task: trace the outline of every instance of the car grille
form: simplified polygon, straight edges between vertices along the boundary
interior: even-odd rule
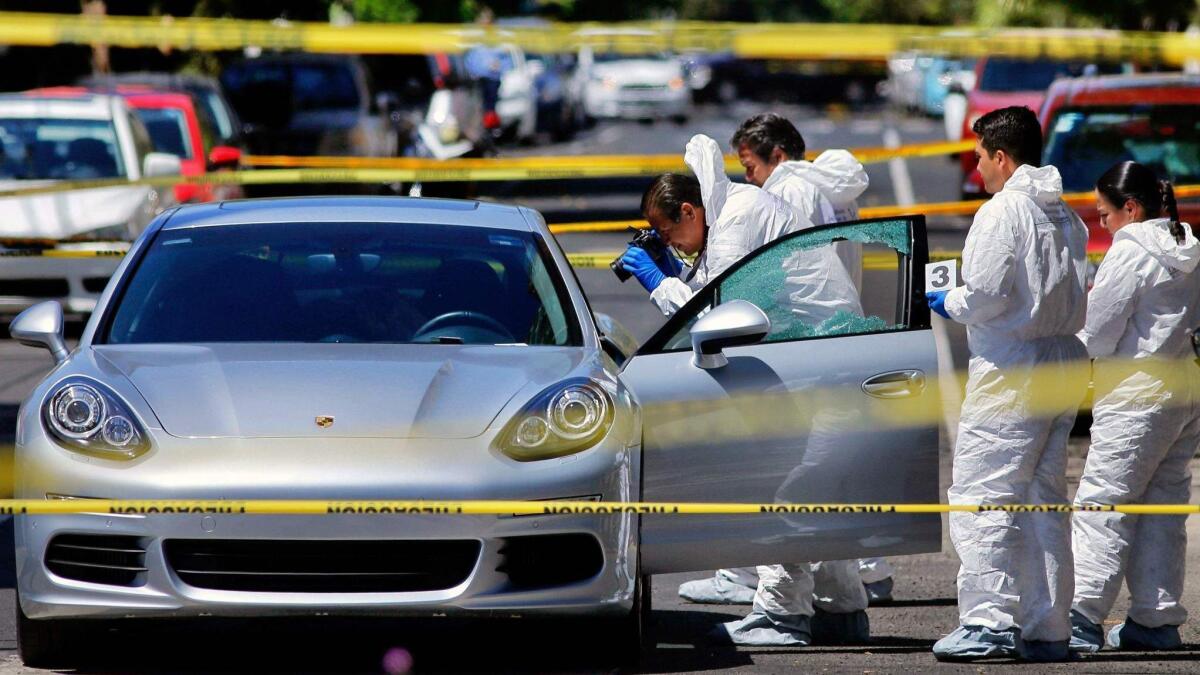
[[[62,578],[93,583],[128,587],[143,585],[145,581],[145,547],[140,538],[135,536],[113,535],[60,534],[52,539],[46,549],[45,564],[49,571]]]
[[[68,296],[70,291],[68,281],[64,279],[49,279],[40,278],[36,279],[10,279],[0,280],[0,296],[16,296],[42,298],[60,298]]]
[[[637,83],[630,83],[622,86],[622,89],[633,91],[660,91],[668,89],[665,85],[658,84]]]
[[[577,533],[567,534],[523,536],[506,538],[499,552],[503,558],[497,570],[507,575],[511,586],[517,589],[549,588],[583,581],[598,575],[603,568],[604,556],[598,540],[590,534]]]
[[[474,568],[481,549],[481,542],[470,540],[389,541],[335,540],[192,540],[174,539],[164,541],[164,552],[168,564],[183,582],[197,588],[251,592],[364,593],[432,591],[451,588],[464,582]]]

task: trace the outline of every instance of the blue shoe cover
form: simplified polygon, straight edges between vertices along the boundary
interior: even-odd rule
[[[861,610],[856,612],[842,613],[827,612],[817,608],[811,622],[812,644],[819,645],[861,645],[868,644],[870,640],[869,620],[866,612]]]
[[[707,636],[709,641],[716,644],[731,644],[747,646],[808,646],[812,641],[809,616],[797,615],[787,616],[774,620],[764,613],[755,610],[746,617],[740,620],[717,625]]]
[[[713,576],[705,579],[686,582],[680,585],[678,592],[680,597],[693,603],[706,604],[752,604],[756,589],[738,584],[719,576]]]
[[[1105,641],[1104,631],[1101,625],[1092,622],[1079,612],[1072,610],[1070,615],[1072,627],[1072,636],[1069,643],[1069,649],[1075,653],[1096,653],[1101,649]]]
[[[880,606],[892,602],[893,596],[892,597],[894,582],[891,576],[876,582],[863,584],[868,596],[869,606]]]
[[[1178,649],[1183,645],[1179,633],[1178,626],[1166,625],[1154,628],[1150,628],[1139,624],[1127,617],[1125,622],[1115,627],[1108,633],[1107,642],[1109,647],[1119,650],[1146,651],[1154,651]]]
[[[1019,656],[1018,647],[1021,641],[1019,631],[1015,629],[995,630],[980,626],[961,626],[940,640],[933,646],[933,655],[940,661],[971,661],[998,658],[1015,658]]]
[[[1023,660],[1033,662],[1058,662],[1072,660],[1078,658],[1069,648],[1069,641],[1043,641],[1023,640],[1020,647],[1020,655]]]

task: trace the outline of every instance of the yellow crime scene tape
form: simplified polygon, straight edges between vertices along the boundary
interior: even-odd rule
[[[446,159],[331,156],[290,156],[250,155],[242,159],[245,166],[269,168],[397,169],[419,171],[464,171],[463,179],[478,179],[472,171],[511,170],[513,179],[523,179],[528,175],[538,179],[547,176],[554,178],[577,178],[656,175],[667,171],[688,171],[680,153],[647,155],[599,155],[466,158]],[[939,156],[971,151],[975,145],[973,141],[934,141],[908,144],[897,148],[878,146],[856,148],[849,150],[859,162],[866,164],[882,162],[897,158]],[[726,172],[742,173],[744,169],[735,155],[725,155]],[[821,151],[806,152],[806,159],[815,160]]]
[[[139,185],[169,187],[178,184],[235,184],[246,185],[378,183],[484,181],[587,179],[653,176],[666,172],[686,172],[687,168],[679,154],[654,155],[538,156],[533,157],[433,159],[411,158],[250,156],[245,159],[248,166],[263,167],[256,170],[221,171],[185,178],[174,176],[138,180],[108,179],[61,181],[49,184],[0,190],[0,197],[29,196],[79,190]],[[873,147],[855,148],[850,151],[863,163],[881,162],[896,158],[939,156],[967,151],[975,146],[971,141],[914,143],[898,148]],[[743,170],[735,155],[725,157],[727,172],[740,174]],[[808,153],[810,160],[820,153]]]
[[[747,58],[865,61],[882,61],[899,51],[915,49],[949,55],[1078,58],[1138,61],[1179,65],[1200,57],[1200,37],[1184,33],[1047,29],[980,29],[870,24],[655,22],[589,23],[490,28],[460,24],[371,24],[332,25],[328,23],[197,18],[0,12],[0,44],[47,47],[62,44],[102,44],[117,47],[206,50],[235,50],[250,47],[318,52],[408,54],[461,51],[476,43],[514,43],[532,52],[570,52],[585,44],[602,49],[633,53],[663,51],[720,51]]]
[[[1034,504],[980,505],[958,504],[865,504],[711,503],[540,501],[465,500],[461,501],[405,500],[112,500],[99,499],[32,500],[0,499],[0,515],[114,514],[129,515],[177,515],[200,514],[263,515],[615,515],[625,514],[658,515],[815,514],[873,514],[877,513],[932,514],[958,512],[1062,513],[1089,512],[1152,515],[1188,515],[1200,513],[1200,504],[1132,504],[1110,505]]]

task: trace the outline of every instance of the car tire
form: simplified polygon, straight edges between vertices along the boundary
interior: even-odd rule
[[[633,605],[629,613],[617,618],[604,618],[599,631],[600,639],[593,644],[601,647],[603,657],[615,660],[619,666],[634,666],[638,664],[647,650],[654,646],[650,639],[651,599],[651,579],[649,575],[641,575],[635,587]]]
[[[82,645],[84,634],[76,623],[63,620],[44,619],[40,620],[30,619],[23,611],[18,598],[16,603],[17,643],[18,653],[23,664],[28,667],[39,668],[61,667],[69,664],[73,657],[87,651]]]
[[[676,115],[671,118],[674,123],[679,126],[685,125],[689,119],[687,115]]]

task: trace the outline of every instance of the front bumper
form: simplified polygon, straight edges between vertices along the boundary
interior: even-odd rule
[[[525,614],[590,615],[629,611],[638,571],[638,519],[633,515],[496,516],[343,514],[279,516],[199,513],[184,515],[77,514],[15,517],[15,532],[18,597],[29,618],[127,618],[148,617],[346,615],[400,616]],[[389,441],[365,438],[342,449],[320,439],[260,439],[256,440],[174,439],[152,430],[156,443],[149,453],[130,462],[92,459],[64,450],[44,436],[36,417],[25,416],[21,425],[30,432],[17,439],[17,495],[40,500],[48,495],[132,499],[320,499],[535,500],[583,498],[617,501],[634,499],[638,446],[624,442],[629,433],[614,433],[591,450],[563,458],[521,464],[502,457],[474,439],[458,441]],[[350,590],[296,591],[295,587],[235,589],[200,582],[170,554],[178,540],[217,546],[267,540],[337,549],[343,542],[477,542],[463,577],[450,585],[409,590]],[[134,537],[140,550],[136,582],[96,583],[91,575],[65,574],[47,553],[58,535]],[[529,583],[528,564],[522,582],[512,567],[513,538],[571,535],[585,535],[596,561],[587,574],[548,584]],[[346,575],[345,567],[321,572]]]
[[[662,89],[624,89],[613,91],[606,90],[602,93],[594,95],[592,116],[607,118],[623,118],[636,119],[673,117],[687,114],[690,106],[690,95],[686,87],[678,90]]]
[[[36,303],[48,300],[60,300],[67,314],[87,314],[93,312],[103,290],[121,262],[124,251],[115,251],[111,255],[77,258],[54,257],[50,255],[17,255],[0,258],[0,313],[7,314],[20,312]]]
[[[520,615],[592,615],[624,612],[630,609],[635,575],[635,520],[626,516],[543,516],[527,517],[382,515],[296,516],[166,515],[144,516],[85,514],[61,516],[16,516],[16,540],[19,598],[25,614],[33,619],[70,618],[233,617],[340,615],[404,616],[513,614]],[[172,540],[220,540],[265,539],[299,542],[318,541],[477,541],[482,545],[467,577],[449,588],[400,592],[303,592],[224,589],[188,584],[173,557],[166,555],[164,542]],[[595,537],[605,555],[600,573],[582,581],[541,588],[515,584],[504,568],[506,542],[517,536],[545,536],[578,532]],[[137,536],[145,543],[144,572],[132,586],[95,583],[56,575],[46,567],[47,544],[59,533]]]

